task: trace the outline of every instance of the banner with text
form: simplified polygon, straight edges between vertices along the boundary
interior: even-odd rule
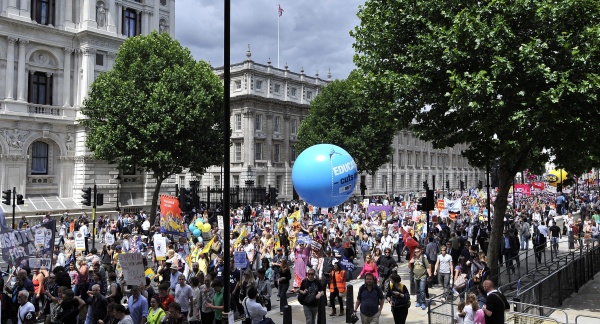
[[[178,235],[185,235],[185,231],[183,218],[179,204],[179,201],[177,197],[166,195],[161,195],[160,200],[160,232],[163,233]]]
[[[42,267],[50,268],[52,258],[55,235],[56,221],[52,220],[41,224],[36,225],[24,230],[15,230],[2,226],[0,229],[0,243],[2,247],[2,258],[10,266],[14,265],[21,266],[28,266],[31,268]]]
[[[119,255],[119,261],[123,269],[124,279],[127,285],[136,286],[145,285],[145,271],[143,263],[143,255],[137,251],[136,253],[124,253]]]

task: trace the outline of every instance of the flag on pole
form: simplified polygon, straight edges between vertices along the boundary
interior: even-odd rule
[[[281,17],[284,11],[280,4],[278,6],[278,13],[279,17]]]

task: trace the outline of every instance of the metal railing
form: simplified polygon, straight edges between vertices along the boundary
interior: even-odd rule
[[[496,287],[516,306],[511,319],[520,319],[519,323],[539,322],[540,317],[552,321],[548,316],[556,312],[556,307],[561,306],[563,301],[572,294],[578,292],[579,288],[592,279],[595,274],[600,271],[600,246],[596,243],[588,245],[580,244],[578,249],[569,249],[569,239],[559,241],[559,248],[556,253],[547,249],[537,252],[541,255],[536,256],[533,250],[523,251],[513,258],[515,273],[507,267],[507,260],[489,273],[496,273],[492,276],[485,272],[482,280],[490,279],[496,283]],[[429,299],[429,323],[453,323],[457,305],[456,298],[446,299],[446,296],[439,295]],[[466,289],[460,292],[460,297],[464,300],[469,292],[477,294],[477,285],[471,278],[466,285]],[[507,323],[509,318],[507,313]],[[568,324],[568,319],[564,322]]]
[[[593,324],[591,323],[596,324],[600,322],[600,317],[584,315],[577,315],[575,318],[575,323],[588,324],[588,323]],[[580,320],[581,318],[581,322]]]

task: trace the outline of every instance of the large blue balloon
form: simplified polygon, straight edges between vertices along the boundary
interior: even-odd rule
[[[305,149],[296,159],[292,171],[292,180],[294,187],[301,198],[310,204],[320,207],[332,207],[341,204],[347,200],[354,191],[358,176],[357,166],[352,157],[343,149],[335,145],[329,144],[318,144]]]
[[[200,229],[198,229],[196,228],[192,233],[194,236],[198,237],[202,234],[201,233]]]

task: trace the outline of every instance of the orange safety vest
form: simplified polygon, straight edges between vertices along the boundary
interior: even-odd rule
[[[337,272],[333,269],[331,272],[331,277],[329,285],[330,289],[330,292],[332,293],[334,292],[334,288],[333,281],[335,277],[335,279],[336,285],[339,292],[342,293],[346,292],[346,291],[345,270],[341,270]]]

